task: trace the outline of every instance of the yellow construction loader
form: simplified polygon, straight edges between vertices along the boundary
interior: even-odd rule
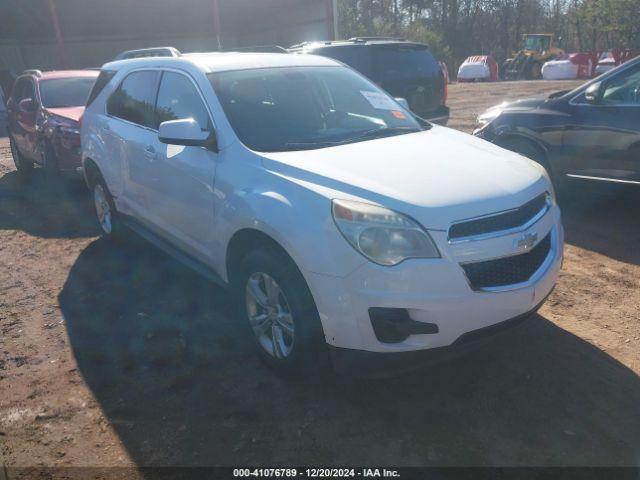
[[[524,34],[522,49],[504,62],[502,66],[501,73],[502,78],[506,80],[539,79],[542,77],[541,73],[542,65],[546,62],[554,59],[564,54],[564,50],[557,46],[560,39],[556,40],[555,35],[550,33],[543,34]]]

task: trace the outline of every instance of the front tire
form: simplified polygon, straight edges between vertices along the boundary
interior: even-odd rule
[[[9,137],[10,143],[10,147],[12,155],[16,169],[21,176],[26,179],[31,177],[33,172],[34,167],[33,162],[28,161],[24,157],[20,152],[12,136]]]
[[[239,278],[236,286],[242,314],[247,320],[260,358],[270,367],[282,373],[297,375],[307,374],[316,370],[322,365],[324,340],[320,319],[313,299],[305,280],[293,261],[282,251],[275,247],[265,246],[249,252],[241,262]]]
[[[97,221],[101,231],[102,236],[112,239],[116,239],[120,237],[123,230],[118,213],[115,206],[115,203],[102,176],[97,173],[91,183],[91,192]]]
[[[42,165],[45,173],[45,177],[47,181],[51,181],[57,179],[59,176],[59,169],[56,155],[54,150],[51,144],[45,141],[42,146]]]

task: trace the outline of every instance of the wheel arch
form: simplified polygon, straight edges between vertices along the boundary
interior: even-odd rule
[[[536,137],[519,132],[514,132],[510,131],[508,132],[503,132],[496,137],[493,142],[497,145],[502,147],[504,142],[513,141],[525,142],[533,146],[541,155],[539,163],[541,163],[547,170],[550,174],[554,173],[549,160],[549,152],[545,144],[538,139]],[[531,160],[537,161],[535,158]]]
[[[96,162],[88,157],[83,160],[83,166],[84,176],[85,182],[88,188],[91,188],[93,184],[93,181],[97,176],[101,174],[100,170]]]
[[[288,258],[303,275],[299,267],[294,259],[283,245],[271,236],[260,230],[253,228],[242,228],[233,234],[227,245],[225,260],[226,273],[229,284],[233,285],[237,279],[240,264],[245,255],[252,250],[261,247],[274,248]]]

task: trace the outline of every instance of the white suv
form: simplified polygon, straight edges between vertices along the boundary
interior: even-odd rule
[[[533,314],[554,287],[562,260],[563,228],[551,184],[543,168],[529,160],[471,136],[421,121],[362,75],[332,59],[309,55],[231,53],[209,53],[123,60],[104,65],[84,115],[81,129],[84,172],[104,235],[115,236],[125,226],[237,293],[260,354],[272,366],[288,371],[310,371],[324,358],[332,358],[335,368],[369,374],[423,363],[414,357],[419,353],[436,357],[456,350]]]

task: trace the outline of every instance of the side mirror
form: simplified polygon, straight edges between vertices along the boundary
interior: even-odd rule
[[[601,95],[602,86],[602,82],[596,82],[586,89],[584,96],[584,99],[586,103],[595,105],[599,103]]]
[[[18,103],[19,110],[25,113],[30,113],[35,111],[36,110],[36,106],[34,101],[30,98],[25,98]]]
[[[167,144],[187,146],[196,146],[209,148],[215,150],[216,148],[216,141],[215,132],[210,132],[202,129],[198,122],[191,118],[187,119],[181,119],[164,122],[160,124],[158,134],[160,142]]]
[[[396,97],[395,100],[398,103],[405,109],[410,111],[410,108],[408,102],[405,98],[400,97]]]

